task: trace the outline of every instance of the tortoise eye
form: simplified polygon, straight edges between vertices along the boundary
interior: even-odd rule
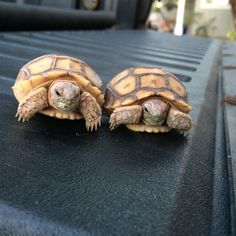
[[[147,112],[148,112],[148,110],[145,106],[144,108],[144,111]]]
[[[61,96],[60,92],[57,90],[55,90],[55,92],[57,96]]]

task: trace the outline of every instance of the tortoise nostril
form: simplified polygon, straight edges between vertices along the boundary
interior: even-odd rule
[[[57,96],[61,96],[60,92],[57,90],[55,90],[55,92]]]

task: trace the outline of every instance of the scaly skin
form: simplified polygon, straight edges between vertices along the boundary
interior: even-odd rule
[[[114,129],[121,124],[135,124],[139,123],[142,115],[142,106],[138,105],[134,105],[132,106],[126,106],[118,108],[115,109],[112,114],[111,113],[109,124],[110,122],[110,130],[112,130]]]
[[[192,120],[190,116],[180,111],[173,108],[169,108],[169,105],[165,103],[159,99],[151,98],[153,99],[147,100],[140,105],[127,106],[116,108],[113,112],[110,117],[110,130],[114,129],[121,124],[129,125],[136,124],[140,123],[141,126],[143,124],[139,121],[143,121],[146,126],[150,128],[148,129],[152,131],[151,127],[159,127],[158,131],[162,129],[161,127],[168,127],[171,129],[176,129],[180,132],[187,133],[191,129],[192,125]],[[139,131],[139,125],[135,126],[131,126],[134,130]],[[170,130],[164,128],[165,129],[162,130],[166,132]]]
[[[182,112],[173,108],[169,108],[171,109],[169,110],[166,122],[168,126],[168,127],[179,130],[179,131],[183,132],[187,132],[191,129],[192,125],[192,119],[189,115]]]
[[[102,113],[101,108],[94,97],[88,92],[82,92],[80,95],[80,88],[73,83],[66,81],[60,81],[55,83],[50,86],[49,90],[48,92],[46,88],[42,87],[29,93],[19,104],[16,116],[18,120],[27,121],[36,113],[50,106],[62,112],[77,111],[82,114],[86,122],[86,127],[88,131],[97,130],[97,127],[101,125],[101,117]]]
[[[83,116],[85,119],[87,131],[91,130],[89,131],[97,130],[97,126],[101,126],[101,117],[102,113],[100,105],[98,104],[96,100],[90,93],[86,92],[82,92],[80,99],[79,108],[78,106],[79,111]]]
[[[19,104],[18,109],[16,115],[17,118],[18,116],[18,121],[27,121],[35,114],[45,108],[48,107],[48,102],[47,98],[48,94],[46,88],[42,87],[41,87],[29,93]]]
[[[223,100],[224,102],[234,105],[236,105],[236,96],[225,96]]]

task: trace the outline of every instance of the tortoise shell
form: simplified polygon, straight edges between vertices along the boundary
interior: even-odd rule
[[[97,101],[101,106],[104,102],[104,96],[102,92],[102,82],[99,77],[92,68],[87,65],[84,61],[74,58],[67,56],[61,55],[49,54],[37,58],[31,61],[22,67],[12,88],[15,96],[20,103],[26,95],[33,90],[43,86],[47,88],[56,80],[70,80],[81,86],[81,88],[88,92],[95,97]],[[42,113],[51,116],[53,116],[62,119],[80,119],[83,117],[75,112],[62,112],[55,109],[55,108],[50,107],[40,112]]]
[[[160,68],[140,67],[135,68],[130,68],[123,71],[113,78],[107,85],[105,96],[105,101],[106,101],[104,106],[107,111],[111,113],[114,109],[122,106],[126,106],[130,105],[137,104],[142,100],[152,96],[156,96],[160,97],[174,107],[181,111],[186,113],[190,111],[192,107],[188,103],[188,96],[187,91],[184,85],[172,74]]]

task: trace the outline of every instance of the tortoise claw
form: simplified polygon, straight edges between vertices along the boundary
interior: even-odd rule
[[[111,131],[115,129],[119,124],[117,123],[116,114],[117,113],[112,113],[110,117],[109,124],[110,124],[109,128]]]
[[[97,118],[92,120],[86,121],[86,125],[87,131],[91,131],[90,132],[98,130],[96,129],[101,126],[101,116],[97,117]]]
[[[28,116],[27,112],[25,112],[17,111],[16,116],[15,114],[16,119],[18,116],[18,122],[22,122],[29,121],[30,117]]]
[[[167,120],[166,122],[169,127],[175,129],[180,133],[181,131],[184,135],[184,133],[188,133],[191,129],[193,124],[192,119],[189,115],[178,110],[171,108],[169,111],[168,115]]]

